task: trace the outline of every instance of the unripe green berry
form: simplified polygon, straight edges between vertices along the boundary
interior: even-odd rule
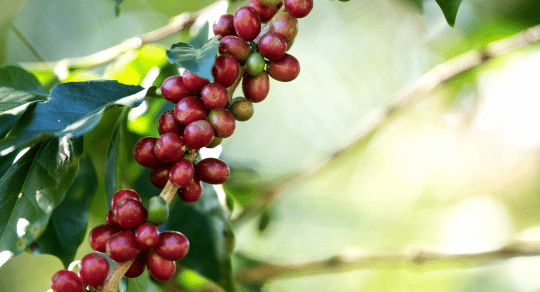
[[[264,71],[265,63],[265,59],[260,53],[256,52],[250,55],[246,61],[246,72],[252,76],[256,76],[260,74]]]
[[[221,144],[221,143],[223,139],[224,138],[220,138],[215,136],[214,137],[210,143],[210,144],[205,147],[208,148],[214,148]]]
[[[160,225],[164,223],[167,219],[169,214],[169,207],[167,203],[163,198],[158,196],[153,196],[149,201],[148,206],[148,210],[147,221],[151,223],[156,225]]]
[[[241,121],[246,121],[250,119],[253,115],[254,113],[252,102],[242,97],[243,98],[235,98],[232,102],[229,109],[233,115],[236,120]]]

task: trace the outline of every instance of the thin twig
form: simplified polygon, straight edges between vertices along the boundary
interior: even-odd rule
[[[14,24],[10,21],[8,22],[8,26],[24,44],[30,51],[40,62],[45,63],[44,59],[43,59],[37,51],[30,43],[25,37],[22,33],[22,32],[18,30]]]

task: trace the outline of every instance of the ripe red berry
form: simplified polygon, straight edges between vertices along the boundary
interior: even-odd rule
[[[176,263],[173,261],[166,260],[161,257],[153,250],[147,254],[146,259],[147,268],[151,276],[155,279],[159,281],[164,281],[170,279],[174,275],[176,268]]]
[[[158,159],[154,152],[154,148],[157,138],[153,137],[144,137],[139,140],[134,147],[133,152],[135,160],[141,165],[145,167],[152,168],[157,168],[164,163]]]
[[[183,74],[183,81],[185,86],[193,92],[200,92],[204,86],[206,86],[209,82],[209,80],[193,73],[187,70],[185,70]]]
[[[155,154],[161,161],[169,163],[173,163],[181,159],[184,154],[186,147],[183,138],[179,134],[173,133],[165,133],[158,138],[155,144],[154,149]]]
[[[184,84],[181,76],[171,76],[164,81],[162,85],[161,90],[163,97],[168,101],[172,103],[176,103],[185,97],[194,94]]]
[[[130,198],[127,198],[117,203],[113,209],[114,215],[118,224],[122,229],[133,230],[146,221],[147,212],[145,208],[141,202]]]
[[[299,75],[300,71],[300,64],[297,59],[293,56],[289,54],[285,54],[281,59],[269,62],[267,69],[268,73],[273,79],[284,82],[292,81]]]
[[[142,249],[150,249],[154,247],[158,244],[159,240],[159,231],[157,226],[150,223],[143,223],[137,227],[135,233],[135,237],[138,244]]]
[[[302,18],[308,15],[312,9],[313,7],[313,0],[285,0],[284,3],[285,7],[289,13],[290,14],[294,17],[298,18]]]
[[[73,272],[66,270],[61,270],[56,273],[52,277],[50,282],[53,292],[83,292],[83,284],[81,279]]]
[[[114,193],[114,194],[111,200],[111,209],[115,207],[117,203],[124,199],[130,198],[138,201],[142,201],[139,195],[135,190],[131,189],[123,189]]]
[[[193,164],[190,160],[185,159],[181,159],[171,167],[170,172],[170,180],[174,185],[179,187],[183,187],[187,186],[194,177],[195,171]]]
[[[182,201],[189,203],[196,202],[201,197],[203,188],[202,183],[201,181],[196,178],[194,178],[187,186],[178,190],[178,194]]]
[[[139,253],[141,249],[139,245],[137,244],[134,233],[129,231],[121,231],[113,236],[107,241],[106,246],[106,253],[113,261],[118,262],[125,262],[130,260],[136,257]]]
[[[229,179],[230,175],[230,169],[228,165],[224,161],[214,158],[205,158],[198,163],[196,167],[196,172],[198,177],[203,181],[210,184],[221,184],[225,182]]]
[[[168,260],[175,261],[179,260],[185,257],[189,250],[189,242],[186,236],[179,232],[175,231],[165,231],[160,234],[160,239],[158,244],[154,249],[158,255],[164,259]]]
[[[242,83],[242,88],[244,96],[249,100],[256,103],[264,100],[267,96],[269,92],[269,78],[267,72],[263,72],[256,76],[252,76],[247,73],[244,76]]]
[[[208,110],[205,106],[200,98],[194,96],[190,96],[181,100],[175,107],[174,114],[177,121],[181,124],[186,125],[194,121],[203,119],[207,114]]]
[[[106,252],[106,242],[115,234],[121,231],[118,227],[110,225],[100,225],[95,227],[90,231],[89,236],[89,241],[90,245],[95,251],[100,252]]]
[[[179,124],[174,117],[174,113],[173,109],[168,111],[164,112],[160,117],[158,121],[158,131],[160,135],[164,134],[165,133],[175,133],[180,134],[182,133],[184,128],[183,125]]]
[[[153,185],[157,188],[159,189],[163,189],[167,183],[169,179],[169,169],[171,165],[166,165],[152,170],[150,174],[150,180]]]
[[[270,60],[277,60],[283,57],[287,50],[287,44],[285,40],[282,36],[274,32],[270,32],[263,35],[259,41],[258,46],[260,54],[266,58]]]
[[[237,61],[233,56],[229,55],[220,55],[215,59],[214,64],[211,70],[212,74],[214,77],[215,81],[220,83],[226,87],[231,86],[237,78],[239,70],[239,65]]]
[[[90,253],[83,257],[81,261],[80,266],[79,273],[83,282],[91,286],[99,286],[103,284],[108,274],[109,270],[109,263],[105,257],[100,254],[96,253]]]
[[[284,38],[287,43],[288,49],[290,49],[295,38],[298,32],[298,20],[285,11],[276,14],[276,15],[270,24],[269,32],[274,32],[280,35]]]
[[[187,146],[193,149],[199,149],[206,146],[211,143],[211,142],[214,137],[214,128],[207,121],[203,120],[199,120],[191,123],[185,128],[183,136],[185,142]]]
[[[206,121],[211,124],[214,129],[214,135],[221,138],[226,138],[231,136],[234,132],[236,123],[233,115],[226,109],[217,109],[209,111],[209,112],[206,118]]]
[[[114,226],[118,227],[118,225],[115,218],[114,217],[113,210],[111,209],[107,211],[106,216],[106,223],[112,226]]]
[[[222,55],[228,54],[234,56],[238,62],[245,62],[251,53],[251,49],[248,43],[236,36],[226,36],[220,40],[219,45],[219,53]]]
[[[213,31],[215,35],[220,35],[223,37],[231,35],[236,35],[236,31],[235,31],[233,22],[234,18],[233,15],[227,14],[223,14],[219,19],[213,26]]]
[[[202,90],[201,94],[201,98],[205,106],[209,109],[213,109],[224,108],[228,103],[228,94],[225,86],[218,82],[212,82],[205,86]]]
[[[253,115],[254,113],[252,102],[244,98],[237,98],[235,99],[234,99],[229,108],[230,112],[233,114],[234,118],[238,121],[246,121],[250,119]]]
[[[267,6],[260,3],[256,0],[252,0],[246,5],[253,8],[258,12],[261,22],[265,22],[269,20],[273,17],[277,10],[277,6],[275,5],[271,6]]]
[[[124,276],[128,278],[135,278],[139,276],[143,273],[146,266],[146,254],[142,253],[137,256],[137,257]]]
[[[257,37],[261,30],[261,21],[258,12],[253,7],[245,6],[239,8],[236,12],[234,16],[234,22],[233,20],[235,30],[238,36],[247,41],[253,40]]]
[[[275,6],[279,4],[280,3],[282,3],[282,0],[256,0],[260,3],[266,6]]]

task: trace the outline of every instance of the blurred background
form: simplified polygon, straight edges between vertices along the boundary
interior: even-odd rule
[[[465,52],[517,33],[540,22],[540,1],[495,1],[463,0],[454,27],[449,27],[436,1],[378,0],[354,0],[348,2],[317,0],[310,16],[299,20],[299,34],[290,52],[301,62],[301,73],[294,82],[282,83],[272,80],[270,94],[264,102],[255,105],[255,116],[247,123],[237,123],[236,135],[223,141],[221,157],[232,166],[231,180],[223,187],[234,206],[230,221],[236,239],[232,261],[237,279],[241,279],[252,264],[261,262],[292,266],[326,260],[338,256],[345,258],[383,254],[411,257],[418,251],[431,251],[446,254],[473,254],[499,250],[517,241],[540,245],[540,92],[538,85],[540,62],[540,45],[532,45],[498,58],[454,78],[405,110],[387,119],[370,135],[357,139],[375,118],[386,109],[399,89],[412,83],[434,66]],[[107,78],[139,84],[150,68],[167,62],[164,49],[190,35],[186,31],[124,55],[114,62],[101,67],[71,71],[62,81],[50,68],[40,68],[37,59],[7,23],[17,28],[45,61],[52,61],[88,55],[167,24],[172,17],[186,11],[196,11],[215,1],[124,0],[119,17],[114,14],[115,0],[70,1],[5,0],[0,11],[1,64],[18,64],[32,71],[48,89],[60,82]],[[291,273],[238,288],[244,291],[540,291],[540,256],[500,258],[495,254],[492,259],[480,261],[429,261],[419,266],[407,261],[383,262],[356,269],[325,268],[317,271]],[[52,273],[63,266],[54,256],[23,253],[0,268],[0,286],[7,291],[47,291]],[[190,270],[180,270],[174,282],[164,285],[166,291],[213,291],[219,289]],[[105,211],[103,182],[100,178],[98,192],[91,203],[89,229],[102,223]],[[154,136],[157,132],[150,110],[147,114],[130,118],[129,128],[133,133]],[[86,239],[75,257],[80,258],[91,251]],[[236,1],[228,7],[229,14],[248,1]],[[95,162],[99,178],[104,169],[104,160]],[[140,170],[134,166],[125,169],[133,179]],[[96,158],[107,147],[93,144]],[[211,24],[224,11],[208,16]]]

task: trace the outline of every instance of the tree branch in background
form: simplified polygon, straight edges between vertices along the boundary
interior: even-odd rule
[[[233,223],[240,222],[258,213],[274,200],[277,195],[293,187],[319,172],[332,162],[368,140],[378,130],[394,117],[410,109],[436,88],[469,70],[486,63],[494,58],[513,51],[527,47],[540,41],[540,24],[507,38],[490,43],[482,50],[472,50],[436,66],[421,77],[411,85],[403,88],[395,93],[390,105],[376,115],[363,127],[354,131],[349,143],[344,147],[336,151],[326,160],[305,170],[284,178],[272,184],[263,190],[253,205],[248,207],[234,219]]]

